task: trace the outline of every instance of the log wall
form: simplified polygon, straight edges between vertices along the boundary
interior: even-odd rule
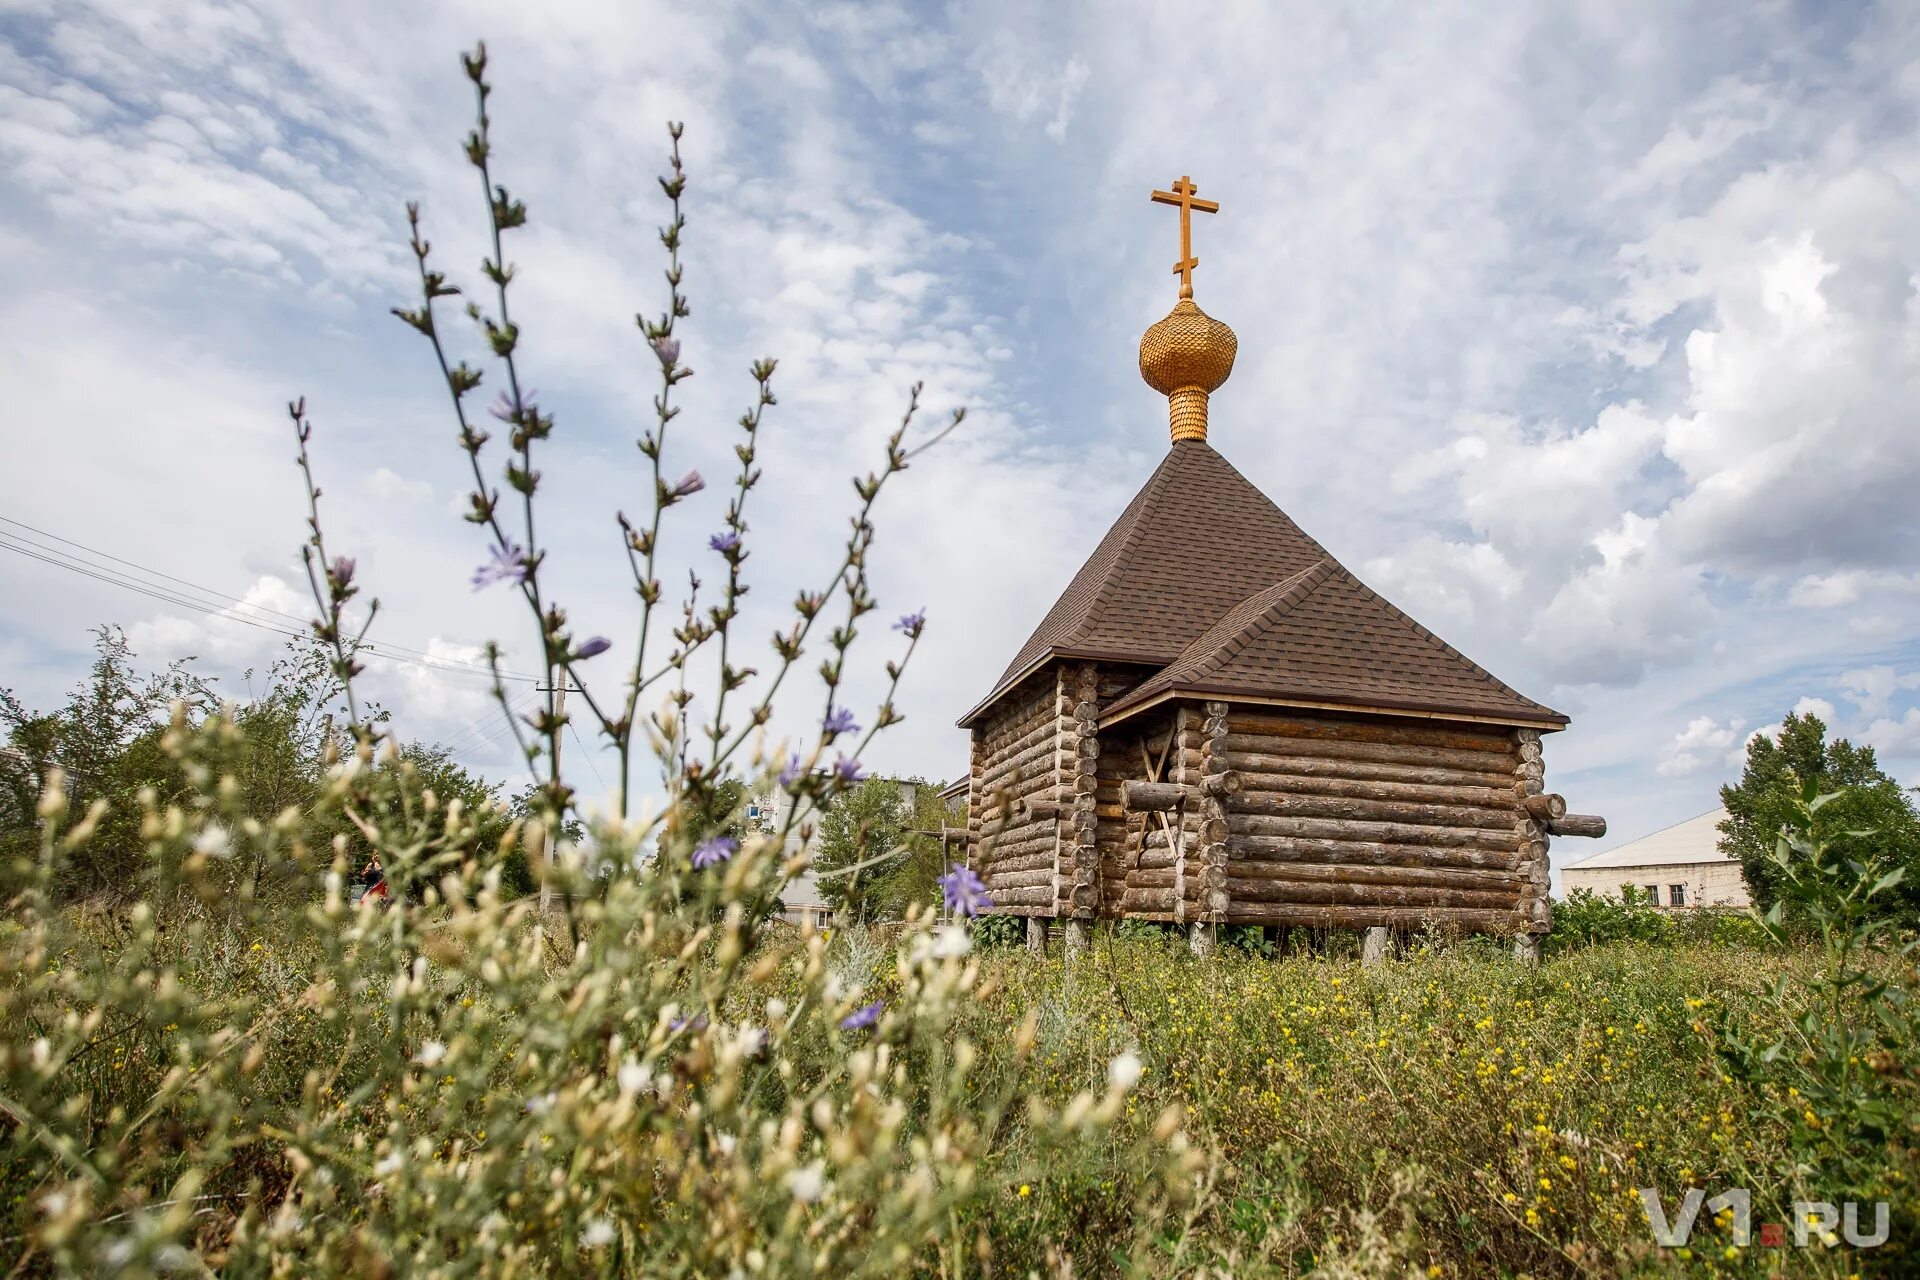
[[[1015,915],[1050,916],[1056,913],[1062,878],[1062,830],[1071,824],[1061,816],[1066,766],[1082,746],[1072,716],[1067,669],[1055,664],[1009,692],[973,727],[969,798],[970,863],[983,880],[996,910]]]
[[[1546,928],[1545,832],[1521,807],[1522,796],[1542,791],[1538,734],[1532,731],[1309,715],[1208,703],[1202,710],[1203,770],[1236,773],[1242,789],[1205,800],[1204,879],[1222,867],[1220,898],[1208,879],[1203,918],[1241,924],[1362,926],[1437,923],[1467,930],[1505,933]]]

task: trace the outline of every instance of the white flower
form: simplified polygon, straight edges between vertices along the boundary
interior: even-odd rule
[[[621,1093],[629,1095],[637,1094],[648,1089],[653,1084],[653,1074],[637,1061],[630,1059],[621,1065],[616,1074],[618,1086]]]
[[[403,1164],[403,1157],[397,1152],[393,1152],[377,1161],[374,1166],[375,1173],[384,1177],[399,1171]]]
[[[45,1195],[40,1202],[42,1208],[47,1215],[57,1217],[65,1213],[71,1201],[69,1193],[63,1190],[56,1190]]]
[[[582,1241],[586,1248],[599,1248],[611,1243],[615,1237],[615,1229],[611,1221],[604,1217],[596,1217],[587,1223],[582,1234]]]
[[[216,858],[228,858],[231,852],[231,836],[227,829],[219,823],[208,823],[192,841],[192,848],[197,853]]]
[[[962,926],[950,924],[939,927],[935,932],[932,953],[936,958],[944,959],[965,957],[971,949],[971,939],[966,929]]]
[[[769,997],[765,1005],[767,1016],[771,1022],[778,1022],[785,1019],[789,1011],[789,1007],[786,1001],[778,997]]]
[[[787,1186],[797,1201],[810,1204],[818,1202],[823,1196],[825,1188],[824,1161],[816,1160],[809,1164],[788,1172],[786,1179]]]
[[[731,1156],[737,1148],[737,1137],[731,1133],[720,1132],[715,1135],[716,1146],[723,1155]]]
[[[534,1115],[543,1115],[551,1111],[557,1101],[557,1094],[550,1092],[530,1097],[525,1104],[525,1108],[528,1113]]]
[[[1111,1087],[1123,1092],[1129,1091],[1138,1084],[1143,1074],[1143,1065],[1138,1055],[1131,1051],[1127,1051],[1112,1059],[1109,1065],[1108,1080]]]
[[[415,1061],[424,1066],[431,1068],[443,1060],[447,1052],[445,1044],[437,1040],[429,1040],[423,1044],[415,1057]]]

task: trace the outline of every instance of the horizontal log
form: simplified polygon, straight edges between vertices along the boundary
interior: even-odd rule
[[[1302,817],[1276,817],[1237,813],[1228,818],[1230,833],[1237,835],[1261,835],[1511,850],[1519,848],[1520,837],[1514,830],[1436,826],[1394,822]]]
[[[1122,908],[1128,914],[1164,912],[1169,913],[1174,910],[1176,899],[1173,889],[1136,889],[1128,887],[1122,896]]]
[[[1052,907],[1056,900],[1056,893],[1052,883],[1041,885],[1007,889],[996,893],[991,893],[995,910],[1024,907]]]
[[[1519,801],[1512,786],[1487,786],[1421,783],[1393,780],[1366,780],[1341,777],[1277,773],[1240,773],[1244,783],[1242,794],[1287,794],[1333,796],[1366,799],[1466,805],[1512,815]]]
[[[1236,864],[1242,861],[1352,865],[1483,868],[1510,871],[1519,867],[1522,855],[1516,851],[1475,848],[1440,847],[1395,843],[1264,836],[1232,836],[1228,842],[1229,858]]]
[[[1455,769],[1505,780],[1510,786],[1515,770],[1509,759],[1486,752],[1414,744],[1335,740],[1315,741],[1235,733],[1224,738],[1224,744],[1235,766],[1244,770],[1264,767],[1258,756],[1298,756]]]
[[[983,839],[979,846],[981,860],[985,865],[1005,858],[1018,857],[1040,852],[1050,853],[1059,845],[1059,836],[1050,827],[1047,832],[1040,834],[1028,834],[1020,833],[995,839]]]
[[[1233,735],[1255,734],[1316,740],[1408,744],[1472,751],[1496,755],[1511,755],[1516,747],[1504,730],[1478,731],[1429,725],[1295,717],[1236,711],[1228,715],[1228,730]]]
[[[1058,855],[1051,851],[1018,854],[1020,855],[983,861],[978,871],[984,876],[1051,868],[1057,863]]]
[[[1395,885],[1496,892],[1516,897],[1528,881],[1519,871],[1495,869],[1289,862],[1256,862],[1242,859],[1228,863],[1229,880],[1235,883],[1275,880],[1321,881],[1390,886]]]
[[[1230,796],[1238,793],[1243,789],[1244,781],[1240,773],[1230,770],[1203,775],[1200,784],[1201,789],[1206,795],[1216,797]]]
[[[1133,811],[1164,812],[1179,809],[1191,804],[1197,805],[1203,795],[1198,787],[1176,783],[1160,782],[1129,781],[1122,787],[1123,805]]]
[[[1520,802],[1521,806],[1532,818],[1542,821],[1560,820],[1566,813],[1566,804],[1564,798],[1557,794],[1526,795]]]
[[[1422,926],[1430,923],[1442,928],[1506,935],[1525,929],[1525,920],[1518,912],[1470,908],[1314,905],[1286,903],[1262,903],[1230,901],[1226,916],[1228,923],[1350,928],[1381,926]]]
[[[1024,713],[1015,715],[989,726],[980,740],[988,754],[1004,753],[1009,749],[1025,746],[1039,734],[1045,732],[1050,733],[1057,724],[1057,715],[1050,707],[1035,705],[1024,708]]]
[[[1175,864],[1176,856],[1173,851],[1163,847],[1142,849],[1131,864],[1134,869],[1151,869],[1170,868]]]
[[[1377,905],[1412,907],[1431,906],[1516,910],[1520,896],[1517,890],[1474,890],[1421,886],[1392,885],[1316,880],[1241,879],[1230,879],[1230,895],[1234,900],[1257,902],[1281,902],[1364,906]]]
[[[1510,773],[1386,762],[1359,761],[1332,757],[1277,755],[1265,752],[1235,752],[1230,760],[1237,771],[1241,772],[1248,789],[1260,788],[1268,778],[1305,776],[1335,780],[1457,786],[1512,791],[1516,780]]]
[[[1005,892],[1017,891],[1035,886],[1046,886],[1052,889],[1056,884],[1056,872],[1051,867],[1042,869],[1003,873],[992,869],[983,875],[990,896]]]
[[[1517,812],[1510,803],[1505,812],[1482,808],[1379,799],[1245,792],[1226,801],[1228,813],[1348,819],[1404,823],[1431,826],[1498,829],[1512,824]]]
[[[1021,800],[1014,805],[1015,815],[1041,819],[1057,819],[1074,811],[1074,806],[1071,800],[1042,798],[1033,800]]]
[[[1547,831],[1554,835],[1598,838],[1606,835],[1607,823],[1603,815],[1567,814],[1546,824]]]

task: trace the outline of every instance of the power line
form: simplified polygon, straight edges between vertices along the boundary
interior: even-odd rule
[[[262,605],[188,581],[8,517],[0,516],[1,522],[129,568],[147,576],[164,580],[228,603],[232,607],[253,610],[295,624],[304,636],[311,619]],[[405,654],[433,663],[485,669],[458,659],[450,659],[411,647],[382,641],[366,643],[363,647],[386,655]],[[0,539],[8,539],[92,569],[112,574],[115,578],[132,580],[130,575],[95,564],[89,564],[80,557],[45,545],[20,535],[0,531]],[[533,681],[539,677],[513,672],[501,672],[503,678],[519,681]],[[207,610],[205,601],[176,602]],[[152,584],[136,584],[181,595],[177,591]],[[230,613],[226,605],[214,611],[225,616],[239,617]]]
[[[512,727],[511,718],[517,709],[534,690],[528,687],[513,694],[504,708],[491,707],[478,718],[441,741],[439,745],[462,751],[473,750],[497,740],[501,732]],[[504,710],[503,723],[490,724],[498,710]]]
[[[144,583],[104,566],[95,565],[0,531],[0,548],[56,567],[169,604],[256,628],[291,639],[313,639],[310,632],[298,631],[238,613],[151,583]],[[380,647],[370,642],[361,646],[359,653],[448,673],[491,677],[494,673],[475,665],[426,655],[416,650],[402,652],[399,646]],[[539,678],[501,672],[502,681],[533,683]]]

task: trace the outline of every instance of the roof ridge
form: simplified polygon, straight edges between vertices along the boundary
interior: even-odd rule
[[[1141,495],[1142,500],[1133,510],[1133,516],[1112,559],[1106,566],[1097,588],[1082,614],[1083,618],[1092,618],[1108,596],[1119,577],[1119,569],[1126,564],[1126,553],[1133,547],[1141,533],[1146,512],[1153,507],[1160,494],[1170,482],[1172,471],[1171,463],[1181,442],[1176,440],[1166,456],[1150,478]]]
[[[1418,637],[1466,665],[1475,676],[1499,690],[1533,706],[1547,709],[1545,705],[1519,692],[1496,677],[1481,664],[1466,655],[1401,609],[1381,593],[1368,585],[1343,565],[1339,565],[1340,570],[1349,581],[1378,600],[1395,615]]]
[[[1328,580],[1337,564],[1330,555],[1289,577],[1251,594],[1228,611],[1227,617],[1244,605],[1270,593],[1275,593],[1272,600],[1258,606],[1250,618],[1192,668],[1195,677],[1215,673],[1256,639],[1309,597]],[[1178,666],[1181,660],[1177,657],[1167,668]],[[1204,632],[1189,648],[1205,639]]]

